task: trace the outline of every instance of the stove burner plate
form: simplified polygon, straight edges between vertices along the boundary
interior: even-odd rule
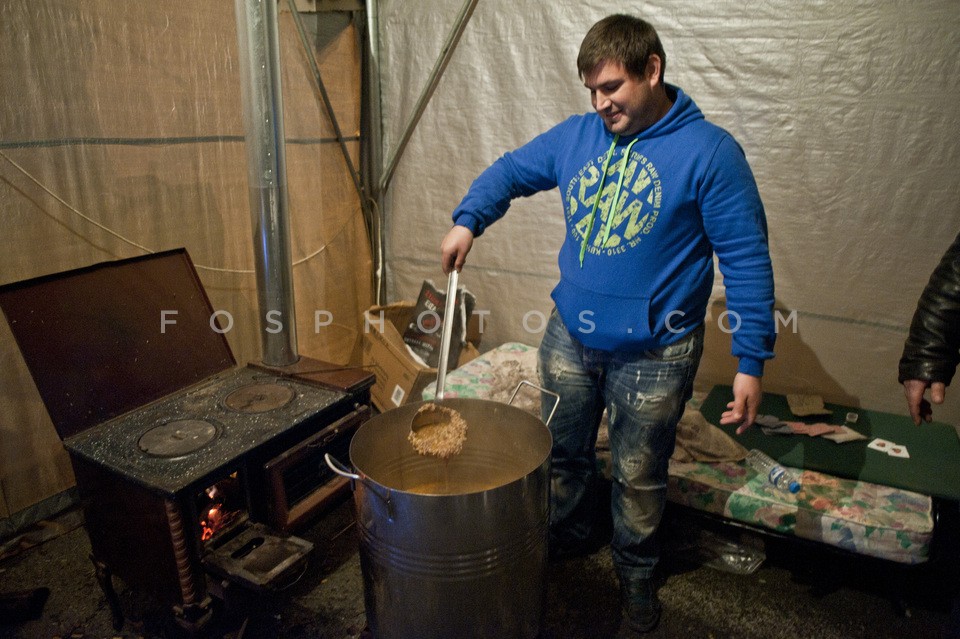
[[[278,440],[291,430],[309,421],[320,420],[326,411],[347,398],[344,393],[268,373],[249,366],[230,370],[106,422],[64,440],[64,445],[71,454],[112,470],[146,487],[171,497],[196,483],[205,482],[211,473],[221,472],[226,465],[238,463],[238,459],[265,444]],[[292,392],[292,399],[279,408],[254,414],[238,412],[225,404],[224,399],[235,391],[249,387],[259,388],[265,385],[281,386],[280,399]],[[174,422],[195,420],[192,443],[170,449],[170,433],[150,430]],[[180,436],[174,435],[174,442],[184,444],[184,435],[190,438],[190,432],[181,428]],[[178,427],[166,427],[175,433]]]
[[[148,454],[159,457],[178,457],[194,452],[213,440],[218,436],[218,427],[209,421],[198,419],[179,419],[156,426],[145,432],[138,441],[139,449]]]
[[[296,392],[290,387],[282,384],[271,382],[262,382],[242,386],[228,394],[223,400],[224,406],[237,412],[251,414],[268,412],[284,406],[294,399]]]

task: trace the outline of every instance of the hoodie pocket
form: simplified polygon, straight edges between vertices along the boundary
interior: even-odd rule
[[[651,301],[646,297],[635,297],[606,295],[584,289],[562,281],[555,290],[553,295],[557,308],[569,331],[586,346],[603,350],[614,350],[623,349],[637,352],[652,348],[656,343],[652,335],[652,326],[649,307]]]

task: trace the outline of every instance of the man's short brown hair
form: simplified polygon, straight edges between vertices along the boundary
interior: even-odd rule
[[[644,76],[647,63],[651,54],[657,54],[661,60],[660,79],[662,84],[666,60],[665,51],[654,27],[649,23],[637,17],[621,14],[615,14],[607,17],[594,24],[587,33],[582,42],[577,60],[577,67],[581,79],[603,61],[620,62],[627,71],[639,78]]]

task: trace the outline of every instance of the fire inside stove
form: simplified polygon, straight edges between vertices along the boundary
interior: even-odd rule
[[[202,533],[201,537],[204,542],[212,540],[222,533],[230,529],[244,518],[246,511],[244,505],[243,494],[237,474],[235,473],[203,490],[196,497],[197,512],[199,513],[199,523]]]

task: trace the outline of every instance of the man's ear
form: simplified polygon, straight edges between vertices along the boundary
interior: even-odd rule
[[[661,84],[660,75],[663,61],[659,55],[652,52],[648,57],[645,70],[645,79],[649,82],[651,87]]]

